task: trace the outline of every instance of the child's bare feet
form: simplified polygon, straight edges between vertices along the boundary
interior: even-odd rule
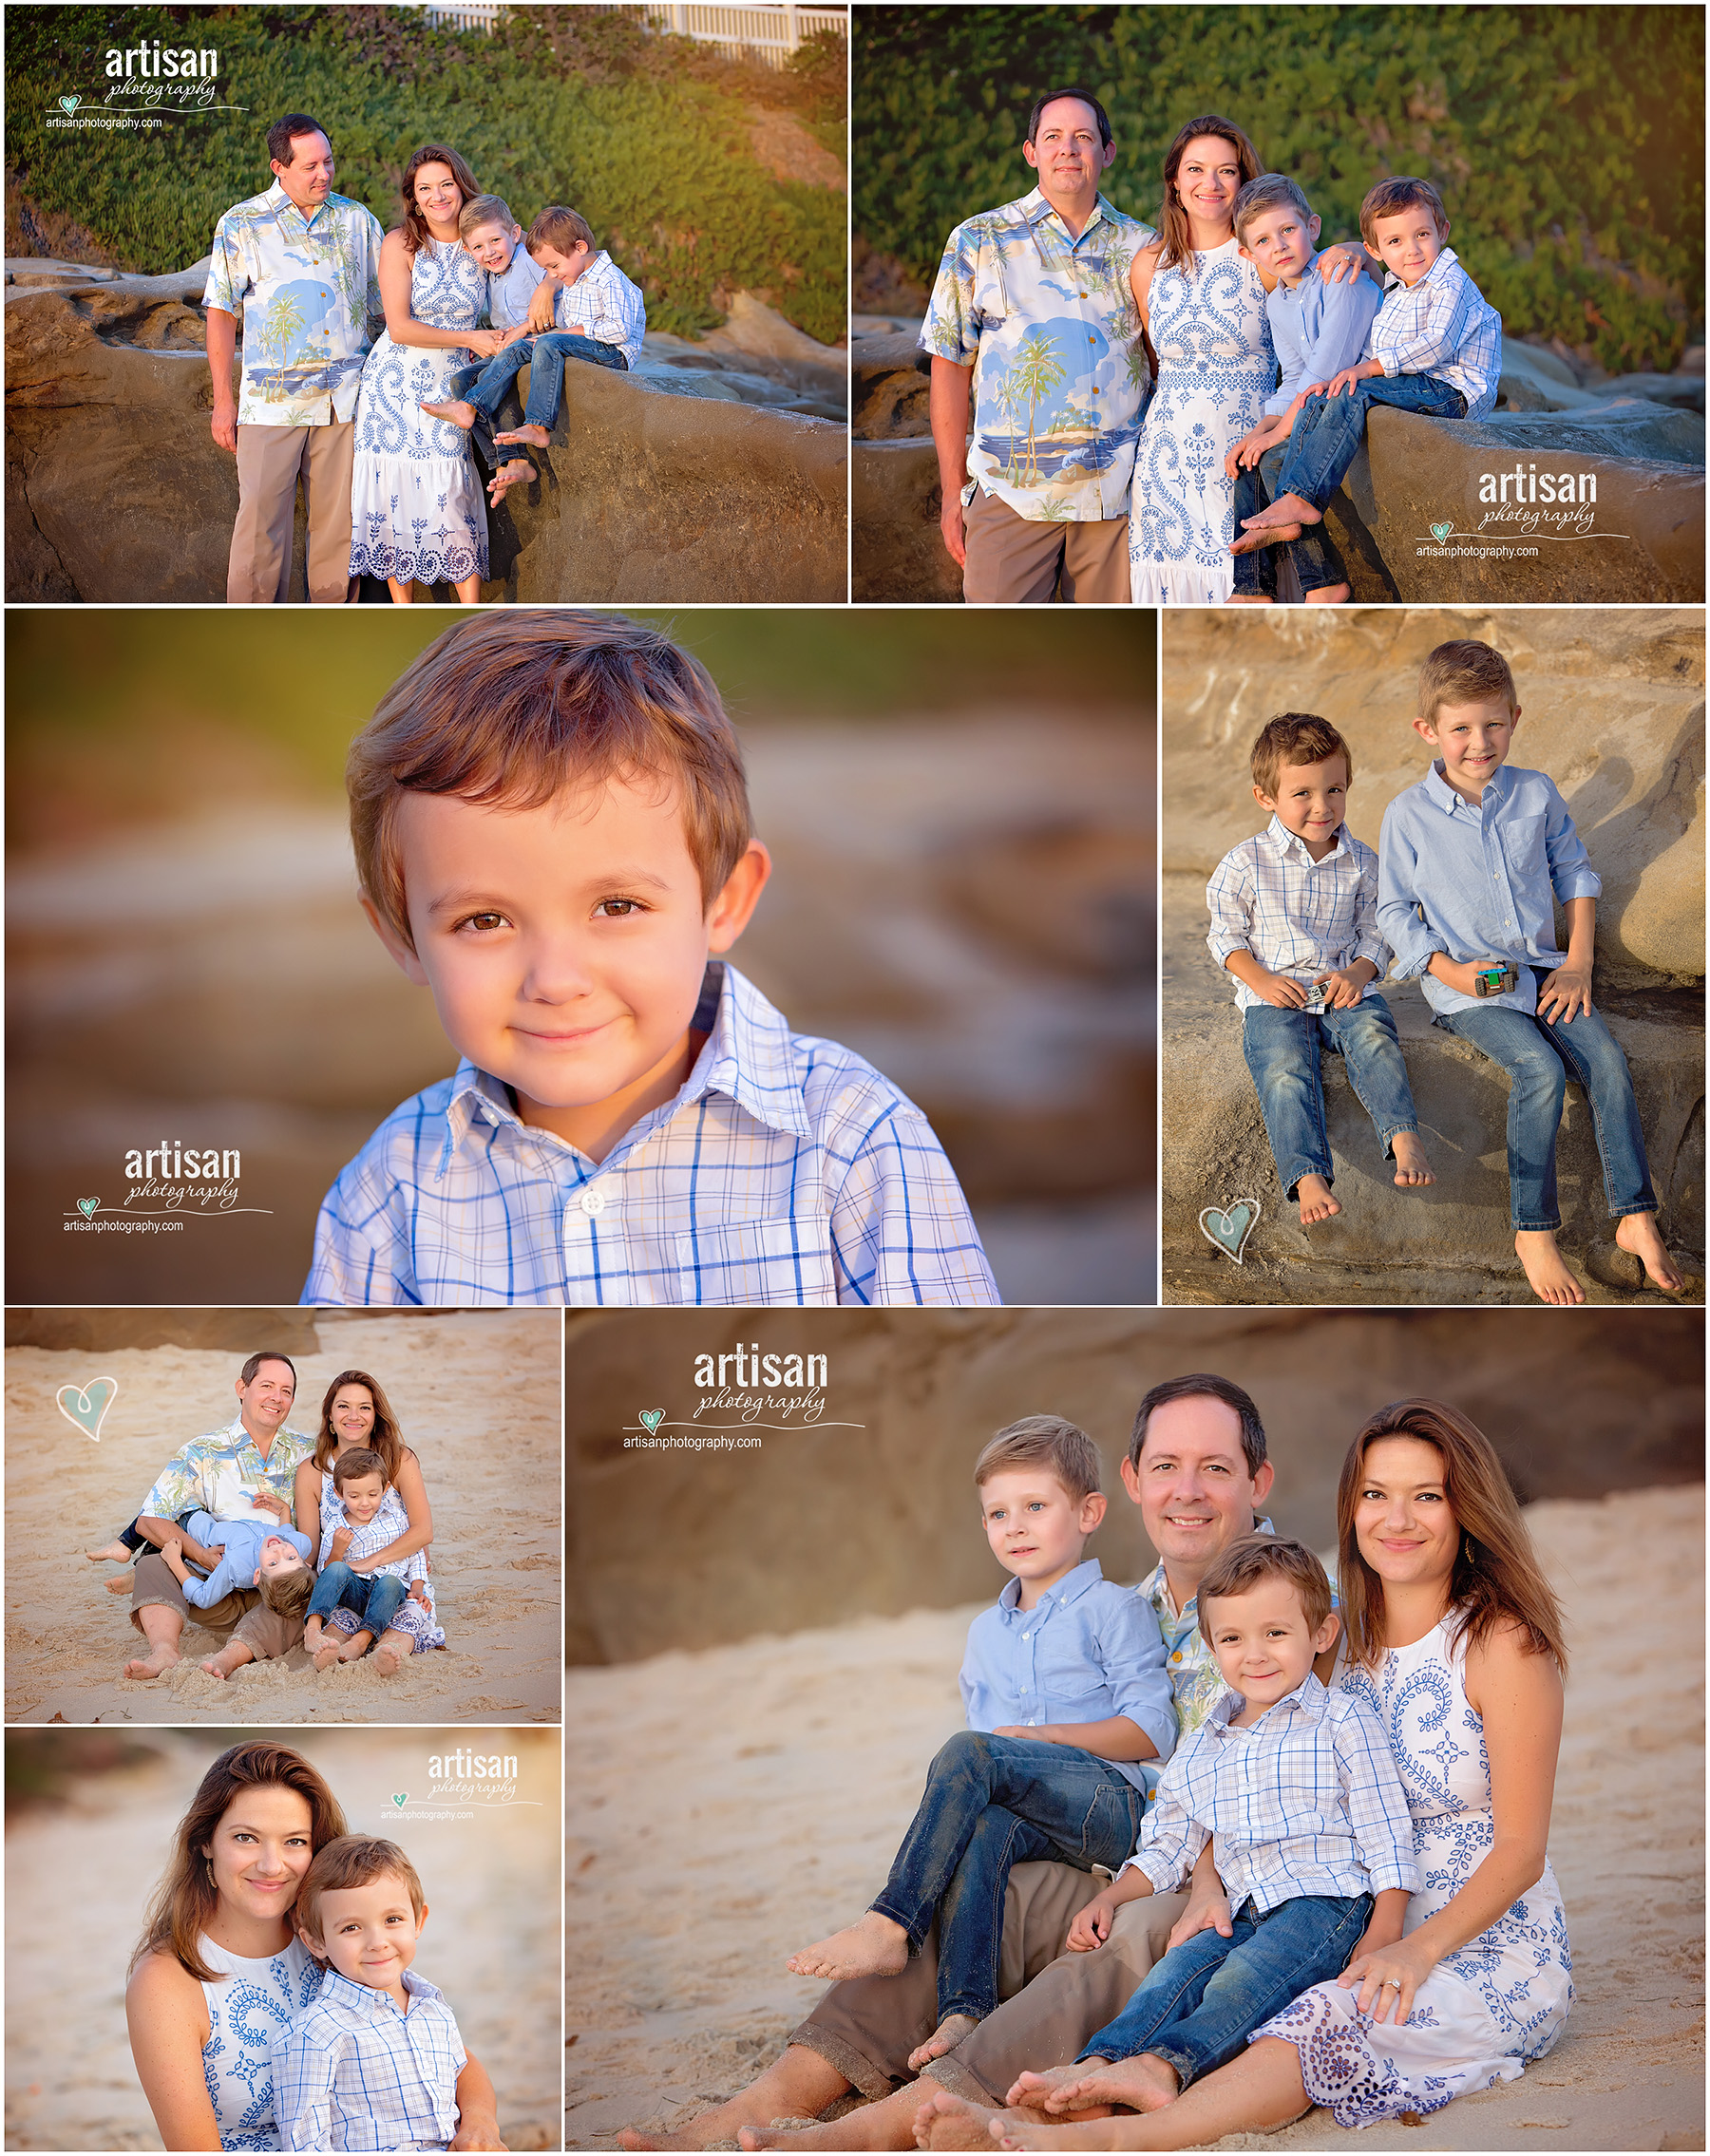
[[[488,483],[489,502],[496,507],[512,486],[531,482],[537,476],[533,466],[521,460],[511,460],[500,467]]]
[[[498,444],[525,444],[544,449],[551,446],[551,438],[546,428],[539,425],[526,423],[516,429],[502,433],[495,433],[494,440]]]
[[[171,1645],[160,1644],[145,1657],[133,1658],[124,1665],[124,1674],[126,1677],[141,1681],[150,1681],[161,1675],[180,1659],[177,1649]]]
[[[935,2150],[990,2150],[998,2133],[1037,2120],[1038,2113],[997,2109],[940,2089],[922,2103],[914,2119],[914,2134],[917,2147]]]
[[[116,1541],[98,1549],[85,1551],[86,1558],[92,1562],[108,1561],[128,1564],[133,1554],[122,1541]]]
[[[1534,1293],[1547,1304],[1565,1306],[1580,1304],[1585,1300],[1584,1293],[1560,1254],[1553,1231],[1516,1231],[1515,1248]]]
[[[314,1665],[317,1671],[327,1671],[342,1658],[338,1644],[331,1639],[324,1639],[311,1652]]]
[[[372,1643],[371,1635],[360,1631],[342,1643],[335,1652],[339,1661],[356,1661],[361,1659]]]
[[[1395,1165],[1394,1182],[1399,1187],[1418,1187],[1434,1183],[1434,1176],[1417,1135],[1410,1132],[1397,1132],[1392,1140],[1392,1150]]]
[[[112,1594],[124,1594],[130,1592],[134,1583],[134,1574],[128,1572],[108,1579],[105,1583],[106,1591]]]
[[[460,399],[440,403],[422,402],[419,407],[431,416],[453,425],[466,431],[471,430],[476,422],[477,414],[472,405]]]
[[[1271,596],[1260,594],[1242,594],[1232,593],[1225,603],[1229,604],[1274,605],[1278,602]]]
[[[406,1655],[413,1651],[413,1642],[408,1636],[389,1631],[376,1645],[372,1657],[374,1670],[382,1677],[390,1677],[397,1673]]]
[[[1297,1190],[1302,1226],[1309,1226],[1329,1219],[1340,1213],[1342,1209],[1325,1179],[1312,1172],[1300,1178]]]
[[[930,2061],[945,2054],[960,2045],[978,2024],[976,2017],[960,2013],[945,2017],[931,2036],[908,2054],[907,2065],[911,2071],[918,2073]]]
[[[1345,581],[1314,589],[1303,594],[1303,604],[1345,604],[1351,600],[1351,587]]]
[[[1084,2062],[1080,2079],[1061,2084],[1047,2101],[1047,2108],[1054,2112],[1084,2115],[1095,2107],[1120,2105],[1135,2111],[1157,2110],[1173,2102],[1181,2091],[1179,2074],[1163,2060],[1149,2052],[1109,2063]]]
[[[1083,2103],[1071,2104],[1060,2101],[1061,2092],[1072,2086],[1077,2086],[1092,2073],[1104,2071],[1110,2062],[1096,2056],[1036,2072],[1029,2071],[1020,2074],[1006,2094],[1006,2104],[1016,2109],[1045,2115],[1073,2110],[1083,2115],[1104,2116],[1110,2109],[1109,2100],[1093,2097]]]
[[[856,1923],[791,1956],[786,1965],[792,1973],[840,1981],[861,1976],[899,1975],[906,1966],[909,1957],[907,1934],[901,1925],[872,1910]]]
[[[1244,520],[1244,530],[1274,531],[1281,527],[1315,523],[1321,520],[1321,513],[1308,501],[1295,493],[1285,492],[1273,500],[1269,506],[1251,519]]]
[[[1280,543],[1299,539],[1302,533],[1302,526],[1296,522],[1261,528],[1244,529],[1237,535],[1229,549],[1233,556],[1254,551],[1264,545]]]
[[[1623,1217],[1616,1227],[1615,1241],[1619,1247],[1640,1259],[1652,1285],[1667,1295],[1682,1294],[1685,1285],[1683,1277],[1670,1256],[1658,1229],[1655,1213],[1634,1213]]]

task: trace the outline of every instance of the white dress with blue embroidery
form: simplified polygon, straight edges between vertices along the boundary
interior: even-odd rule
[[[1157,269],[1148,292],[1148,330],[1157,362],[1155,388],[1144,417],[1132,481],[1130,533],[1130,594],[1133,604],[1222,604],[1233,590],[1233,483],[1223,468],[1228,448],[1257,423],[1279,377],[1261,280],[1231,239],[1221,247],[1193,254],[1190,264]]]
[[[197,1946],[206,1966],[220,1973],[223,1980],[201,1983],[211,2033],[202,2050],[204,2079],[223,2150],[274,2151],[282,2147],[275,2117],[271,2047],[294,2014],[313,2001],[320,1990],[322,1971],[295,1936],[280,1954],[260,1960],[237,1957],[202,1935]]]
[[[466,432],[419,409],[422,403],[446,401],[451,374],[472,362],[468,349],[400,346],[383,331],[364,366],[356,416],[352,490],[352,530],[351,573],[407,581],[454,582],[489,572],[485,498]],[[428,239],[412,257],[410,313],[415,321],[446,331],[473,331],[482,320],[487,304],[486,275],[460,243]]]
[[[1554,1874],[1547,1860],[1542,1877],[1486,1931],[1438,1962],[1417,1991],[1406,2024],[1378,2023],[1356,2010],[1356,1990],[1331,1982],[1314,1987],[1253,2033],[1297,2045],[1305,2092],[1346,2128],[1437,2110],[1457,2095],[1520,2077],[1525,2063],[1543,2057],[1560,2038],[1573,1996],[1567,1922]],[[1493,1844],[1491,1783],[1482,1719],[1465,1695],[1463,1653],[1448,1646],[1448,1619],[1416,1643],[1388,1653],[1377,1670],[1348,1669],[1339,1681],[1369,1701],[1382,1719],[1409,1802],[1423,1885],[1410,1901],[1403,1934],[1413,1932],[1463,1887]]]

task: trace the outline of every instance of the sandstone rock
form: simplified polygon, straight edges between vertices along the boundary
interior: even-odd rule
[[[1703,414],[1705,407],[1705,379],[1702,373],[1689,375],[1678,372],[1669,375],[1646,374],[1620,377],[1601,387],[1596,393],[1599,402],[1606,404],[1634,400],[1657,403]]]
[[[946,550],[940,527],[941,498],[936,451],[930,439],[852,443],[851,535],[853,569],[852,596],[857,602],[930,601],[958,604],[961,598],[961,570]]]
[[[1165,868],[1205,878],[1228,847],[1264,825],[1245,770],[1252,737],[1274,710],[1320,711],[1346,735],[1356,766],[1348,821],[1356,836],[1376,846],[1385,805],[1427,768],[1428,749],[1411,728],[1417,665],[1434,645],[1452,636],[1480,636],[1499,646],[1513,668],[1523,712],[1514,761],[1548,770],[1564,793],[1605,887],[1598,910],[1598,987],[1609,990],[1701,986],[1704,971],[1702,616],[1687,611],[1512,610],[1495,616],[1417,608],[1403,611],[1206,610],[1166,616],[1162,855]]]
[[[104,1353],[125,1349],[150,1349],[164,1346],[231,1352],[239,1361],[257,1351],[270,1350],[294,1356],[318,1353],[319,1340],[313,1314],[298,1308],[13,1308],[6,1313],[6,1346]]]
[[[857,338],[851,349],[852,431],[856,439],[930,439],[929,391],[931,359],[908,335],[891,334]]]
[[[1588,391],[1581,389],[1569,366],[1551,350],[1504,338],[1498,405],[1511,410],[1569,410],[1594,405],[1598,400]]]

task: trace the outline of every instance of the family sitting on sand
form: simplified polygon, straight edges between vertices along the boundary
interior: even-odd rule
[[[1573,1996],[1566,1920],[1546,1847],[1563,1711],[1562,1619],[1494,1448],[1462,1413],[1430,1399],[1397,1401],[1371,1417],[1348,1449],[1338,1490],[1338,1590],[1316,1557],[1259,1515],[1274,1477],[1255,1403],[1226,1378],[1199,1373],[1158,1384],[1142,1399],[1120,1478],[1162,1560],[1136,1590],[1118,1590],[1082,1552],[1105,1512],[1097,1449],[1074,1425],[1037,1415],[998,1433],[975,1464],[985,1533],[1013,1582],[971,1628],[960,1682],[969,1724],[933,1761],[923,1800],[882,1893],[859,1921],[790,1958],[792,1971],[837,1979],[780,2058],[746,2090],[671,2134],[621,2136],[627,2148],[705,2147],[737,2135],[744,2148],[1184,2148],[1282,2127],[1320,2103],[1345,2128],[1419,2116],[1520,2072],[1558,2041]],[[852,2089],[869,2101],[831,2124],[768,2131],[770,2121],[814,2118]],[[1018,1950],[1035,1978],[1000,2001],[999,1974]]]
[[[185,1443],[162,1471],[130,1523],[107,1545],[86,1553],[92,1561],[136,1562],[133,1577],[108,1581],[109,1592],[131,1591],[131,1622],[144,1636],[150,1652],[125,1663],[125,1677],[153,1680],[180,1659],[179,1641],[187,1619],[228,1637],[200,1668],[222,1680],[250,1661],[285,1655],[301,1643],[319,1671],[372,1654],[376,1673],[390,1677],[409,1654],[446,1645],[435,1617],[427,1554],[434,1531],[418,1459],[403,1442],[385,1392],[369,1372],[346,1370],[327,1388],[315,1438],[285,1427],[297,1388],[294,1367],[284,1354],[263,1352],[248,1358],[235,1386],[240,1410],[232,1425]]]

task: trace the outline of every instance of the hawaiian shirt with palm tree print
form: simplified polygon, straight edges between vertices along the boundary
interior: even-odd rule
[[[363,366],[384,313],[377,276],[383,235],[377,219],[364,205],[332,193],[308,220],[276,182],[267,192],[229,208],[218,223],[202,305],[243,316],[238,424],[292,426],[352,420]]]
[[[919,343],[929,353],[973,369],[973,432],[965,502],[977,484],[1029,520],[1094,521],[1125,516],[1149,377],[1129,275],[1134,255],[1157,237],[1151,228],[1115,209],[1102,195],[1077,239],[1037,188],[1024,198],[963,222],[950,235]]]

